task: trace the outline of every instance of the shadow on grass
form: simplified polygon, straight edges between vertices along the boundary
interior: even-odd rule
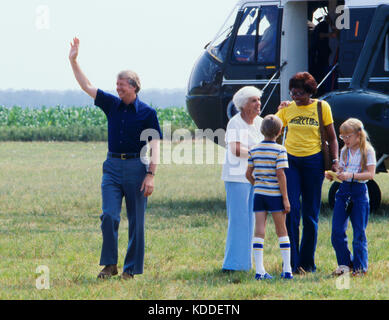
[[[202,270],[182,270],[173,274],[172,275],[172,280],[176,280],[198,282],[206,282],[208,286],[218,286],[222,283],[238,284],[253,280],[253,275],[251,272],[241,271],[227,272],[223,272],[221,268],[212,268],[214,269]]]
[[[389,203],[381,203],[381,205],[377,210],[370,212],[370,218],[378,217],[381,218],[389,218]],[[328,218],[333,216],[333,208],[331,208],[328,202],[322,202],[320,210],[320,215]]]
[[[224,200],[214,198],[210,199],[192,200],[191,199],[185,200],[171,200],[167,199],[162,201],[161,200],[155,201],[149,203],[147,211],[151,213],[156,212],[159,216],[175,218],[181,215],[204,214],[210,214],[224,217],[226,214],[226,205]]]
[[[331,217],[333,213],[333,209],[330,206],[328,202],[322,202],[321,205],[320,211],[320,215],[324,217]]]
[[[388,218],[389,216],[389,203],[381,203],[381,205],[376,211],[372,212],[371,211],[371,216],[373,215],[379,217],[383,217]]]
[[[184,270],[174,273],[172,280],[182,280],[192,282],[203,282],[207,283],[207,286],[219,286],[222,284],[241,284],[255,282],[255,270],[245,271],[222,272],[222,269],[214,268],[215,269],[198,271],[190,270]],[[294,281],[297,281],[301,283],[316,283],[329,280],[334,279],[332,275],[322,272],[316,272],[314,273],[308,273],[304,276],[300,275],[294,275]],[[280,277],[281,270],[277,269],[278,270],[267,270],[274,278],[270,280],[264,280],[266,283],[271,282],[288,281]]]
[[[163,200],[149,201],[147,211],[151,213],[155,212],[158,216],[175,218],[181,215],[190,215],[197,214],[214,215],[224,217],[226,216],[226,205],[224,199],[211,198],[207,199],[199,199],[177,200],[171,200],[167,199]],[[380,208],[370,214],[370,218],[376,217],[389,218],[389,203],[382,203]],[[331,208],[328,202],[322,202],[320,210],[320,216],[327,218],[331,218],[333,214],[333,208]]]

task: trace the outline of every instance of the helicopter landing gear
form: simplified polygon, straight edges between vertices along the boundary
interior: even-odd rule
[[[369,180],[367,183],[368,190],[370,202],[370,212],[376,211],[380,206],[381,202],[381,192],[379,187],[377,183],[373,180]],[[334,208],[335,200],[335,195],[339,187],[340,183],[338,182],[333,182],[329,190],[328,196],[328,200],[330,208],[332,209]]]

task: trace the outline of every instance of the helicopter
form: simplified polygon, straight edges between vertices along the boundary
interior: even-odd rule
[[[377,162],[376,173],[389,171],[389,145],[387,138],[389,134],[389,1],[369,0],[331,0],[325,1],[303,0],[240,0],[233,9],[226,21],[213,40],[205,46],[204,51],[195,64],[189,78],[186,99],[187,109],[198,128],[215,130],[225,129],[230,118],[238,112],[232,101],[233,94],[242,87],[248,85],[256,86],[263,91],[261,116],[276,113],[281,101],[289,100],[289,80],[296,72],[307,71],[314,75],[319,84],[317,98],[328,102],[331,106],[336,134],[341,123],[351,117],[360,119],[369,135],[372,144],[376,151]],[[333,33],[326,43],[329,49],[328,59],[315,59],[320,52],[316,29],[323,25],[327,20],[329,33]],[[371,211],[377,210],[381,203],[381,191],[374,179],[367,182]],[[273,30],[272,50],[266,54],[259,47],[271,25]],[[328,194],[329,206],[333,207],[339,183],[333,181]],[[219,145],[224,146],[224,139],[219,136],[211,137]],[[340,148],[344,143],[339,139]]]

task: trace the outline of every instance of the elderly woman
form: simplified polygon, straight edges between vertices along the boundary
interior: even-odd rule
[[[252,205],[253,201],[253,187],[245,177],[249,149],[263,139],[260,129],[262,118],[259,117],[261,105],[260,99],[262,94],[261,90],[251,86],[246,86],[237,91],[233,98],[233,102],[240,112],[231,118],[227,126],[225,142],[226,142],[226,157],[222,173],[222,178],[225,182],[226,196],[226,202],[228,221],[228,227],[225,251],[225,255],[222,270],[225,272],[242,270],[247,271],[251,269],[252,257],[252,241],[254,225],[254,218]]]
[[[316,271],[315,259],[319,214],[321,203],[321,193],[324,176],[324,164],[321,149],[321,142],[318,113],[318,100],[311,97],[317,92],[317,82],[309,72],[299,72],[291,78],[289,84],[290,95],[293,100],[286,108],[282,102],[276,115],[283,121],[284,127],[288,127],[287,137],[285,143],[288,155],[289,168],[285,170],[287,181],[288,194],[291,210],[287,217],[286,222],[291,245],[291,264],[293,273],[302,274]],[[322,117],[331,155],[333,160],[333,171],[338,168],[338,145],[334,128],[332,115],[330,106],[326,101],[322,101]],[[299,238],[299,228],[301,216],[303,225],[301,244]]]

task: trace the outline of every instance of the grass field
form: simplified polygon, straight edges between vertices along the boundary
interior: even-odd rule
[[[281,260],[273,224],[269,218],[266,237],[265,264],[268,272],[276,276],[272,281],[254,281],[254,271],[229,274],[221,273],[227,224],[224,186],[220,178],[222,165],[216,164],[181,164],[160,165],[156,178],[156,190],[150,199],[146,216],[146,248],[144,273],[131,281],[122,281],[116,278],[104,281],[95,279],[100,270],[99,261],[101,238],[99,214],[101,209],[100,183],[102,171],[101,166],[106,154],[107,143],[37,143],[8,142],[0,144],[0,299],[223,299],[389,299],[389,188],[388,175],[380,174],[377,179],[383,194],[383,206],[379,212],[371,216],[367,231],[369,243],[369,274],[363,278],[351,278],[346,289],[340,290],[335,279],[329,276],[336,266],[336,260],[330,241],[331,210],[327,206],[328,182],[323,187],[323,207],[320,219],[317,253],[317,273],[304,276],[295,276],[294,281],[284,281],[279,278],[281,270]],[[119,267],[122,267],[127,243],[127,218],[123,207],[119,238]],[[38,266],[48,266],[49,274],[49,290],[37,290],[36,281],[42,275],[36,272]]]

